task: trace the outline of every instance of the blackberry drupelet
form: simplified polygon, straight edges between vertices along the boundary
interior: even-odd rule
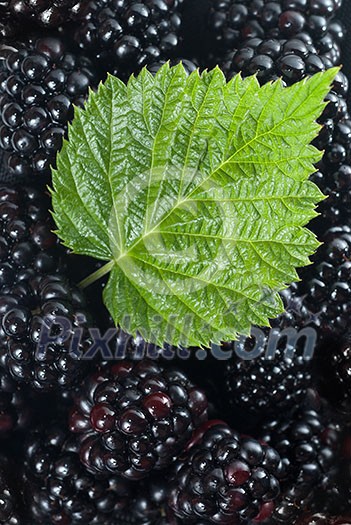
[[[49,212],[50,200],[48,194],[31,187],[4,186],[0,187],[0,293],[5,293],[8,286],[13,287],[15,282],[19,286],[35,275],[44,275],[48,273],[54,273],[64,265],[64,254],[57,237],[53,234],[54,224]]]
[[[311,312],[318,314],[319,329],[324,337],[331,335],[338,337],[346,332],[351,308],[351,228],[347,226],[336,226],[326,231],[321,239],[324,243],[317,251],[313,258],[313,266],[304,268],[300,273],[301,281],[299,285],[300,293],[304,295],[304,303]]]
[[[26,509],[32,523],[45,525],[51,524],[78,525],[114,525],[117,514],[127,505],[131,492],[130,482],[114,476],[99,479],[88,473],[80,463],[77,442],[58,424],[45,431],[35,431],[30,437],[26,445],[24,476],[24,488],[26,500]]]
[[[68,121],[73,118],[73,104],[81,106],[86,98],[89,86],[93,87],[97,80],[96,75],[89,60],[82,56],[69,52],[61,38],[51,37],[34,37],[22,42],[11,42],[11,48],[5,47],[0,50],[0,147],[5,151],[4,160],[12,179],[36,179],[47,180],[50,174],[50,167],[55,165],[56,153],[61,147],[63,138],[66,134]]]
[[[87,362],[82,359],[86,350],[92,345],[89,329],[93,324],[85,299],[81,291],[69,282],[66,277],[57,274],[53,276],[41,276],[31,279],[28,283],[16,285],[0,295],[0,322],[1,348],[0,355],[1,363],[16,381],[26,383],[36,390],[45,391],[60,389],[67,390],[82,378],[87,368]]]
[[[276,319],[271,322],[272,329],[264,328],[252,332],[253,336],[248,338],[243,336],[235,343],[236,351],[226,365],[225,380],[225,393],[230,405],[244,413],[263,418],[270,414],[288,410],[299,404],[306,396],[307,390],[311,385],[311,372],[310,359],[307,359],[307,338],[310,334],[308,313],[304,311],[300,298],[294,297],[289,293],[287,297],[287,311]],[[258,357],[251,359],[242,358],[248,352],[260,352]]]
[[[132,73],[138,72],[143,66],[151,64],[160,60],[166,60],[179,55],[181,38],[182,8],[183,0],[90,0],[87,4],[83,14],[83,18],[76,33],[76,41],[85,52],[89,52],[109,71],[125,79]]]
[[[24,33],[33,29],[33,26],[40,26],[44,28],[55,28],[74,20],[78,15],[82,8],[82,2],[78,0],[2,0],[0,7],[0,38],[4,41],[10,41]]]
[[[282,494],[272,515],[272,523],[277,524],[293,523],[305,511],[309,509],[315,494],[328,484],[339,457],[341,436],[339,426],[331,421],[330,415],[325,409],[314,407],[306,402],[306,406],[297,407],[294,412],[272,420],[262,427],[262,439],[277,450],[281,457],[285,467],[285,477],[282,481]]]
[[[190,437],[193,430],[207,419],[207,401],[202,391],[193,386],[182,372],[175,370],[166,370],[156,363],[146,359],[138,362],[134,362],[126,360],[105,366],[85,381],[71,414],[70,427],[73,432],[81,434],[81,460],[89,471],[97,473],[115,473],[133,480],[144,478],[149,472],[169,466]]]
[[[196,524],[200,522],[222,524],[247,524],[251,519],[255,523],[263,522],[269,518],[274,510],[276,501],[280,493],[280,479],[283,471],[280,455],[272,448],[252,438],[240,436],[225,424],[217,421],[211,421],[198,430],[184,455],[177,461],[169,503],[176,515],[186,523]]]

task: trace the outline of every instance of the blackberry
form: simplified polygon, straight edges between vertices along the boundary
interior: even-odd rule
[[[181,11],[183,0],[145,0],[141,2],[136,0],[90,0],[85,8],[83,18],[77,31],[75,39],[82,49],[89,52],[109,71],[125,79],[133,72],[138,72],[143,66],[151,64],[160,60],[166,60],[179,54],[182,16]]]
[[[188,447],[188,451],[176,464],[169,504],[177,516],[189,524],[198,523],[235,524],[248,523],[249,519],[258,524],[268,519],[274,510],[276,501],[280,493],[280,484],[279,479],[282,474],[282,464],[279,454],[272,448],[252,438],[240,436],[225,424],[217,421],[212,421],[199,430]]]
[[[54,37],[34,37],[22,42],[12,42],[10,48],[4,47],[0,50],[0,147],[5,151],[4,160],[10,176],[14,179],[47,179],[50,174],[50,167],[55,165],[56,153],[60,149],[67,130],[67,123],[73,118],[73,104],[81,106],[86,98],[89,86],[95,86],[96,76],[88,59],[82,56],[69,52],[62,39]]]
[[[8,286],[13,287],[15,282],[22,283],[37,274],[42,275],[55,272],[64,265],[64,254],[57,238],[52,232],[54,224],[49,212],[50,200],[48,195],[32,187],[0,186],[0,293],[6,293]]]
[[[81,379],[86,370],[87,362],[82,359],[84,353],[91,345],[89,327],[94,326],[82,293],[63,276],[57,274],[53,276],[43,276],[31,279],[28,283],[20,284],[0,295],[0,333],[2,341],[0,355],[1,363],[16,381],[26,383],[36,390],[43,391],[54,389],[69,389],[73,384]]]
[[[340,430],[338,425],[330,421],[330,414],[320,408],[314,407],[309,402],[297,408],[294,412],[273,420],[263,426],[261,436],[264,441],[275,448],[280,454],[285,467],[285,477],[282,481],[282,495],[272,515],[272,523],[293,523],[310,505],[317,490],[321,490],[327,485],[331,474],[339,456],[340,442]]]
[[[351,261],[351,228],[347,226],[335,226],[326,231],[321,240],[325,243],[317,251],[313,259],[313,266],[301,271],[300,293],[304,295],[304,303],[311,312],[318,313],[318,322],[320,326],[320,332],[326,337],[332,334],[337,337],[341,335],[346,331],[351,308],[351,279],[350,275]]]
[[[306,516],[302,518],[302,519],[298,521],[297,525],[351,525],[351,517],[343,516],[345,517],[336,517],[328,516],[324,514],[316,514],[314,515]]]
[[[26,24],[32,24],[48,28],[57,27],[65,24],[69,21],[74,19],[79,13],[82,8],[82,2],[79,0],[35,0],[34,2],[30,0],[2,0],[1,4],[0,21],[4,28],[3,35],[7,41],[20,32],[20,30],[26,30]]]
[[[115,523],[114,518],[127,504],[131,493],[131,488],[129,482],[115,476],[99,479],[88,473],[80,463],[77,442],[59,425],[52,427],[45,431],[35,431],[30,437],[26,445],[24,472],[24,488],[26,500],[26,513],[32,519],[32,523],[46,525],[53,523],[69,525],[106,525]]]
[[[70,418],[70,427],[73,432],[81,434],[81,460],[89,471],[97,473],[115,473],[133,480],[144,478],[150,471],[168,467],[190,437],[193,430],[207,418],[207,401],[202,391],[193,386],[182,372],[175,370],[166,370],[156,363],[146,359],[135,363],[127,360],[105,366],[85,381]]]
[[[31,422],[32,416],[32,410],[29,396],[27,392],[19,385],[12,378],[4,369],[0,368],[0,438],[5,438],[10,437],[13,432],[18,430],[22,430],[28,427]]]
[[[317,333],[308,328],[308,318],[302,307],[301,299],[290,296],[288,300],[288,310],[276,319],[271,322],[271,329],[257,327],[253,329],[253,335],[248,338],[243,336],[234,343],[236,351],[226,365],[225,377],[226,393],[230,405],[246,414],[251,414],[256,417],[265,417],[272,413],[279,413],[284,410],[288,410],[299,404],[306,396],[307,390],[311,385],[311,373],[310,360],[306,358],[305,353],[308,348],[309,338]],[[257,357],[250,359],[253,351]]]
[[[268,43],[272,39],[288,46],[291,39],[297,39],[314,45],[317,54],[335,64],[340,60],[340,40],[345,35],[342,26],[334,20],[333,16],[341,4],[340,0],[320,0],[312,3],[306,2],[298,4],[279,0],[270,1],[252,0],[215,0],[212,4],[209,14],[208,23],[208,30],[217,54],[223,55],[226,51],[234,51],[241,48],[247,39],[259,39]],[[268,64],[270,54],[262,53],[260,60]],[[285,60],[285,67],[290,67],[289,60]],[[295,49],[291,49],[291,55],[295,55]]]

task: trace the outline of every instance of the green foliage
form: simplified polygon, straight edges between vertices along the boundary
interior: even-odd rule
[[[154,77],[146,70],[126,84],[111,76],[89,97],[85,109],[76,109],[75,117],[53,173],[53,208],[59,236],[75,253],[89,255],[108,262],[104,270],[111,272],[104,294],[104,300],[115,321],[132,334],[138,331],[148,340],[196,346],[232,339],[239,333],[248,333],[252,324],[265,325],[283,309],[278,292],[298,278],[296,268],[309,264],[309,257],[318,246],[317,238],[304,226],[316,215],[315,206],[323,197],[318,188],[308,180],[322,154],[310,144],[321,128],[316,122],[325,107],[324,101],[337,70],[333,69],[284,89],[280,81],[260,87],[255,77],[242,79],[239,75],[227,83],[220,69],[187,75],[182,65],[171,68],[165,64]]]

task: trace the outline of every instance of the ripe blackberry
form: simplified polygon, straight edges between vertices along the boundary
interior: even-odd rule
[[[91,64],[87,58],[69,52],[62,39],[54,37],[35,37],[24,42],[12,42],[10,48],[1,48],[0,53],[0,146],[5,152],[4,161],[11,176],[15,179],[47,178],[50,174],[50,167],[55,165],[56,153],[61,148],[62,140],[66,133],[68,121],[73,117],[73,104],[80,106],[86,98],[89,86],[95,86],[96,77]]]
[[[321,240],[325,243],[317,251],[313,259],[313,266],[306,268],[301,272],[300,293],[304,295],[304,303],[311,312],[318,314],[318,322],[320,326],[321,333],[325,336],[332,334],[337,337],[345,332],[348,326],[348,322],[351,309],[351,228],[347,226],[336,226],[326,231]]]
[[[302,518],[302,519],[298,521],[297,525],[351,525],[351,517],[344,516],[344,517],[338,516],[340,517],[334,517],[323,514],[313,514],[315,515],[306,516]]]
[[[28,440],[26,447],[24,474],[24,482],[26,502],[26,513],[35,524],[47,525],[50,523],[70,525],[106,525],[115,523],[114,518],[126,505],[130,496],[131,490],[129,482],[115,476],[99,479],[88,473],[80,463],[77,442],[65,432],[61,424],[44,431],[35,431]]]
[[[36,390],[43,391],[60,388],[67,389],[80,380],[88,365],[81,359],[85,351],[92,343],[88,329],[93,325],[84,297],[80,291],[63,276],[58,274],[53,276],[45,276],[34,278],[27,283],[10,288],[0,295],[0,306],[1,346],[0,355],[1,363],[16,381],[26,383]],[[54,337],[51,341],[47,337]]]
[[[29,0],[2,0],[1,5],[3,10],[6,10],[10,18],[20,21],[22,31],[27,23],[38,25],[47,28],[57,27],[66,23],[75,18],[82,8],[82,2],[79,0],[37,0],[33,1]]]
[[[311,384],[311,372],[310,361],[305,354],[309,344],[313,352],[313,342],[308,338],[315,337],[316,332],[308,328],[308,318],[302,307],[300,299],[290,296],[288,300],[287,311],[276,319],[271,322],[272,329],[263,329],[253,328],[252,337],[242,337],[234,343],[236,351],[226,365],[225,382],[226,388],[225,392],[231,406],[255,417],[265,417],[272,413],[278,413],[292,408],[303,401]],[[254,353],[256,357],[250,358]]]
[[[268,519],[274,510],[275,503],[280,493],[279,479],[282,474],[282,466],[279,454],[272,448],[249,437],[243,437],[232,430],[225,424],[217,421],[213,421],[198,430],[187,451],[177,462],[169,503],[176,515],[186,523],[199,523],[234,524],[248,523],[250,519],[256,524]]]
[[[22,386],[18,385],[8,373],[4,369],[0,368],[0,438],[5,438],[10,437],[13,432],[18,430],[22,430],[28,427],[31,421],[32,411],[28,392],[25,391]]]
[[[320,409],[313,408],[307,405],[296,408],[292,414],[286,414],[282,417],[273,420],[263,426],[262,439],[277,450],[280,455],[285,466],[286,477],[282,482],[282,495],[272,515],[272,523],[293,523],[301,514],[305,510],[310,507],[314,494],[328,484],[329,478],[331,474],[339,456],[340,440],[340,430],[338,425],[330,422],[330,415]]]
[[[234,51],[241,48],[244,42],[249,39],[259,39],[268,43],[273,39],[289,46],[289,40],[296,39],[314,45],[316,52],[335,64],[340,58],[340,40],[344,35],[342,26],[332,18],[341,4],[340,0],[320,0],[312,3],[308,2],[297,3],[280,0],[267,1],[259,0],[215,0],[212,4],[209,14],[208,29],[210,36],[214,42],[214,46],[221,55],[227,51]],[[261,61],[268,63],[269,54],[263,53],[258,55]],[[300,55],[299,51],[295,53],[294,45],[290,51],[292,55]],[[285,60],[284,66],[289,67],[289,60]]]
[[[91,472],[100,473],[112,472],[133,480],[144,478],[150,471],[168,467],[190,437],[193,430],[207,419],[207,401],[202,391],[193,386],[182,372],[175,370],[166,370],[156,363],[146,359],[138,362],[134,362],[126,360],[104,367],[85,381],[70,418],[70,427],[73,432],[81,434],[81,461]]]
[[[180,34],[182,18],[181,12],[183,0],[145,0],[141,2],[136,0],[90,0],[87,4],[83,14],[83,18],[75,36],[77,42],[82,49],[89,52],[109,71],[121,77],[126,78],[132,73],[140,70],[143,66],[151,64],[160,60],[166,60],[179,54],[180,40]]]
[[[63,252],[59,245],[58,239],[52,232],[54,224],[48,211],[50,204],[49,196],[35,188],[28,187],[4,186],[0,187],[0,293],[4,293],[8,286],[13,287],[15,282],[19,285],[36,274],[55,273],[63,264]]]

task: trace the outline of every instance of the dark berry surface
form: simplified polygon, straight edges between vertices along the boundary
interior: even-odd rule
[[[105,68],[121,77],[125,76],[159,60],[168,59],[176,55],[180,48],[183,0],[145,0],[141,2],[133,0],[91,0],[86,4],[83,17],[76,32],[75,38],[80,47],[105,64]]]
[[[42,37],[34,36],[23,41],[12,42],[10,47],[6,46],[0,49],[0,146],[4,151],[4,160],[7,169],[3,180],[29,180],[34,181],[39,178],[47,181],[50,174],[50,167],[54,165],[57,151],[61,148],[63,138],[67,130],[67,123],[73,118],[73,105],[82,106],[88,92],[88,88],[96,83],[97,77],[90,62],[86,57],[70,52],[61,38],[55,35]]]
[[[351,121],[349,109],[350,38],[344,35],[351,20],[349,0],[74,0],[0,0],[0,181],[0,344],[0,525],[351,525],[351,341],[349,321],[351,314]],[[146,66],[154,75],[168,60],[172,66],[182,61],[187,73],[219,65],[228,79],[240,72],[244,76],[255,74],[261,84],[281,78],[285,86],[344,62],[347,66],[337,74],[319,121],[321,131],[313,143],[324,154],[311,178],[328,198],[318,206],[319,215],[309,225],[322,243],[309,266],[300,272],[300,280],[282,293],[285,311],[267,327],[254,326],[251,336],[224,342],[216,349],[232,357],[218,359],[212,349],[159,347],[118,329],[108,344],[113,361],[101,352],[86,360],[96,335],[115,327],[101,297],[108,276],[82,290],[79,284],[105,263],[69,253],[59,244],[50,212],[52,207],[46,186],[76,106],[81,107],[92,89],[111,72],[124,81]],[[313,359],[306,359],[306,341],[313,332]],[[53,340],[42,344],[49,333]],[[246,358],[255,349],[255,359]]]
[[[258,524],[271,516],[280,493],[280,479],[283,474],[283,467],[279,454],[272,448],[249,437],[243,437],[234,432],[226,425],[209,422],[202,431],[201,427],[195,435],[186,455],[177,462],[170,497],[170,505],[176,515],[190,523],[195,523],[202,519],[208,519],[210,523],[226,524],[233,523],[247,523],[251,518]]]
[[[103,479],[98,479],[86,472],[79,459],[78,446],[74,439],[63,429],[61,424],[41,432],[37,430],[27,439],[26,448],[24,474],[24,488],[26,509],[31,518],[33,523],[45,525],[52,523],[63,523],[69,525],[106,525],[112,523],[113,517],[123,510],[131,496],[131,488],[129,482],[115,476]]]
[[[114,472],[133,480],[141,479],[153,470],[167,467],[189,439],[193,430],[207,418],[207,400],[202,391],[194,387],[182,372],[176,370],[166,371],[158,364],[149,360],[137,362],[125,361],[102,368],[85,381],[71,414],[70,423],[71,430],[82,435],[81,460],[90,471],[98,473]]]
[[[69,389],[84,373],[87,363],[83,361],[84,353],[91,345],[91,340],[87,328],[94,324],[88,311],[83,294],[63,276],[58,274],[53,276],[38,277],[7,290],[0,295],[0,311],[1,363],[16,381],[25,383],[39,391],[45,391],[53,389]],[[79,327],[79,341],[73,346],[73,340]],[[51,339],[40,339],[44,330]]]

